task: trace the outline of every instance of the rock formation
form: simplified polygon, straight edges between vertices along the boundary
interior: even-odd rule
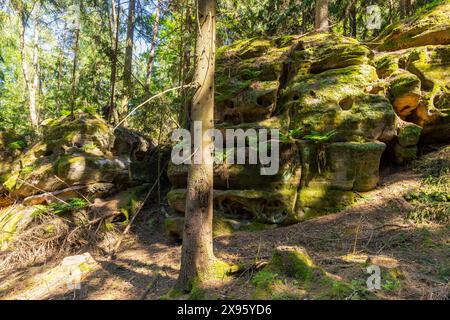
[[[217,129],[238,128],[247,129],[276,128],[281,130],[280,171],[274,176],[259,176],[259,165],[216,165],[214,179],[216,212],[242,217],[248,216],[267,223],[292,223],[330,212],[352,204],[356,193],[374,189],[379,181],[380,159],[384,153],[399,165],[417,157],[417,144],[450,140],[449,102],[450,26],[448,20],[450,5],[444,4],[425,14],[416,16],[390,27],[370,44],[361,44],[357,40],[330,33],[313,33],[301,36],[243,40],[219,49],[217,53],[216,95],[215,119]],[[181,215],[184,209],[187,165],[169,167],[168,175],[173,187],[168,196],[169,205]]]

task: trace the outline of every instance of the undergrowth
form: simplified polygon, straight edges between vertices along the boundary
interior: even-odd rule
[[[432,156],[425,157],[413,163],[413,170],[422,174],[421,185],[419,189],[407,193],[403,198],[413,205],[413,209],[407,213],[406,218],[417,223],[432,222],[443,224],[448,223],[450,218],[450,146],[447,146]]]

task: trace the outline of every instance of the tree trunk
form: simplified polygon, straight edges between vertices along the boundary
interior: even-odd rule
[[[76,107],[77,94],[78,80],[77,72],[78,66],[79,44],[79,37],[80,31],[79,26],[76,26],[75,34],[74,53],[73,63],[72,74],[72,78],[71,99],[71,114],[72,118],[74,115],[74,111]]]
[[[132,95],[132,83],[131,79],[132,75],[132,64],[133,54],[134,34],[135,12],[135,0],[130,0],[129,5],[127,27],[127,32],[126,47],[124,67],[123,76],[123,80],[124,94],[119,112],[119,121],[125,118],[128,112],[128,105]],[[127,122],[122,123],[126,126]]]
[[[34,18],[34,28],[33,39],[34,37],[32,60],[32,72],[30,72],[30,67],[27,61],[25,37],[27,20],[24,10],[23,3],[19,3],[16,10],[20,20],[19,23],[19,49],[21,56],[22,70],[28,94],[30,118],[31,126],[37,130],[39,121],[38,119],[37,102],[37,89],[39,80],[38,73],[38,45],[39,35],[37,19],[38,18]],[[39,11],[39,5],[37,2],[35,10]],[[37,17],[37,14],[34,15]]]
[[[406,14],[406,0],[400,0],[399,5],[400,16],[401,18],[405,18]]]
[[[349,10],[350,16],[350,22],[351,36],[355,38],[357,37],[357,20],[356,11],[356,7],[355,3],[353,3]]]
[[[320,31],[327,32],[329,28],[328,17],[328,0],[316,0],[315,11],[315,29],[316,31]]]
[[[405,0],[405,15],[408,16],[411,14],[412,6],[411,0]]]
[[[161,1],[159,0],[158,1],[155,11],[155,18],[153,28],[151,45],[150,50],[147,67],[146,81],[145,88],[147,93],[150,93],[150,87],[154,62],[155,52],[156,47],[157,37],[159,26],[159,22],[161,6]]]
[[[215,0],[198,0],[198,23],[199,27],[196,45],[196,62],[195,81],[200,84],[194,95],[191,110],[191,135],[194,136],[195,131],[202,136],[202,145],[193,151],[193,158],[200,157],[201,165],[194,162],[189,167],[184,233],[180,272],[177,284],[178,288],[187,291],[191,290],[194,281],[202,281],[208,278],[216,260],[213,253],[212,229],[213,211],[213,167],[212,151],[213,143],[211,137],[203,137],[203,132],[214,127],[213,117],[214,113],[214,85],[215,63],[215,44],[216,34],[215,25],[216,21]],[[195,123],[202,123],[202,129],[196,128]]]
[[[184,85],[190,84],[191,80],[186,76],[188,75],[191,63],[191,46],[190,42],[191,38],[192,26],[191,8],[187,7],[186,11],[186,15],[185,26],[183,33],[186,34],[182,37],[187,39],[189,41],[185,41],[184,46],[182,62],[182,80]],[[181,91],[181,106],[179,122],[184,128],[189,129],[189,113],[191,102],[187,97],[187,91],[183,88]]]
[[[36,16],[34,19],[34,30],[33,53],[32,59],[33,69],[33,79],[31,84],[30,93],[30,107],[31,123],[34,128],[38,128],[39,123],[38,106],[38,97],[39,75],[39,68],[38,64],[39,54],[39,50],[38,46],[39,42],[39,32],[38,28],[37,17],[39,13],[39,4],[36,4]]]
[[[110,105],[108,115],[108,121],[111,121],[114,117],[113,122],[115,124],[119,122],[117,114],[115,93],[116,89],[116,77],[117,61],[117,57],[119,34],[119,28],[120,6],[120,0],[118,0],[117,7],[116,6],[116,1],[112,0],[112,14],[111,25],[115,29],[111,31],[113,36],[112,38],[111,61],[112,62],[111,69],[111,75],[110,79],[111,87],[111,92]]]

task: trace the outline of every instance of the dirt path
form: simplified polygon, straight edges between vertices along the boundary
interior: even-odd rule
[[[448,298],[449,249],[448,226],[430,225],[415,225],[404,220],[404,213],[409,205],[401,196],[407,192],[419,187],[420,177],[410,171],[401,171],[388,176],[382,180],[380,188],[366,194],[351,208],[342,212],[321,217],[295,225],[257,232],[237,232],[230,236],[223,236],[215,239],[215,248],[217,256],[226,261],[234,263],[246,263],[250,261],[269,259],[275,247],[279,245],[300,245],[305,247],[316,263],[331,273],[350,282],[355,281],[364,282],[367,277],[365,268],[368,257],[374,263],[400,274],[398,283],[386,283],[386,288],[377,294],[380,298],[399,299],[443,299]],[[136,223],[136,227],[123,244],[116,260],[109,262],[97,255],[96,259],[101,267],[84,281],[81,290],[73,291],[61,288],[52,293],[50,299],[157,299],[166,294],[175,283],[179,268],[180,246],[166,236],[163,226],[164,215],[145,211]],[[236,279],[226,280],[215,284],[213,289],[219,298],[250,298],[254,288],[250,281],[252,274],[248,273]],[[22,282],[49,266],[18,272],[10,276],[10,281]],[[2,298],[15,299],[22,286],[18,285]]]

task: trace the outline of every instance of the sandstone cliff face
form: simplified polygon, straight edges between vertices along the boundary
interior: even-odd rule
[[[448,23],[449,5],[445,4],[389,28],[369,47],[353,39],[330,33],[317,33],[301,36],[288,36],[279,38],[243,40],[219,49],[217,55],[215,120],[220,131],[228,128],[281,129],[280,171],[274,176],[259,176],[259,165],[215,165],[215,204],[217,212],[240,216],[249,216],[269,223],[292,223],[330,212],[353,203],[355,193],[374,189],[379,181],[380,156],[386,151],[396,163],[404,163],[416,157],[419,140],[430,142],[450,140],[449,103],[449,71],[450,29]],[[168,195],[169,205],[182,214],[184,208],[187,166],[170,166],[168,174],[174,188]]]
[[[138,197],[136,186],[156,179],[156,172],[152,169],[150,154],[154,149],[152,142],[132,131],[124,129],[113,129],[101,118],[78,112],[73,118],[67,117],[47,120],[42,123],[42,138],[27,148],[14,148],[11,144],[14,139],[4,136],[4,144],[10,152],[1,152],[7,159],[8,166],[1,167],[0,176],[2,184],[0,188],[0,229],[4,231],[0,236],[0,249],[5,249],[17,233],[25,229],[42,212],[53,211],[55,205],[63,205],[62,211],[74,209],[81,210],[87,205],[86,200],[94,202],[95,198],[105,198],[130,187],[128,194],[121,193],[114,209],[127,215],[132,201],[136,201]]]

